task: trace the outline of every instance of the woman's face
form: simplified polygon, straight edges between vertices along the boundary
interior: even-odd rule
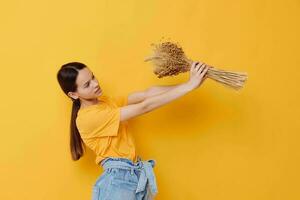
[[[74,94],[80,98],[83,99],[88,100],[98,98],[96,97],[101,96],[102,92],[102,90],[100,86],[99,85],[98,81],[94,75],[93,72],[91,72],[87,66],[79,71],[76,82],[77,86],[77,92],[73,93]]]

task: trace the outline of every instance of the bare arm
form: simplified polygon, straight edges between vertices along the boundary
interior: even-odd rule
[[[152,86],[145,90],[134,92],[129,94],[127,98],[128,99],[127,104],[135,104],[143,101],[147,98],[158,95],[170,90],[171,89],[176,87],[181,84],[177,84],[175,85],[166,85]]]
[[[146,91],[148,90],[142,90],[144,91],[139,91],[130,93],[127,97],[127,103],[128,105],[133,104],[139,103],[145,100],[146,96]]]
[[[146,89],[146,92],[145,99],[150,97],[158,95],[168,91],[182,84],[176,84],[174,85],[159,85],[150,87],[147,91]]]
[[[156,95],[155,96],[151,96],[147,98],[143,101],[139,103],[126,105],[126,106],[121,107],[121,112],[120,121],[125,121],[136,116],[141,115],[150,111],[167,103],[182,96],[187,93],[193,90],[192,85],[187,82],[188,83],[183,83],[165,92],[160,94],[156,93]]]
[[[186,82],[181,84],[180,84],[158,95],[147,97],[149,98],[146,98],[144,102],[143,102],[145,106],[146,112],[148,112],[168,103],[188,93],[193,90],[193,89],[192,85],[188,82]]]
[[[168,91],[163,93],[159,95],[153,96],[148,98],[143,102],[146,110],[146,112],[148,112],[168,103],[182,96],[199,87],[203,82],[206,78],[204,76],[206,73],[208,69],[204,63],[199,64],[199,62],[193,62],[193,63],[190,70],[190,77],[189,81],[173,88]]]
[[[208,69],[209,68],[206,68],[204,63],[200,65],[201,64],[198,65],[194,62],[192,65],[190,72],[190,77],[189,81],[178,85],[178,86],[172,88],[167,91],[157,95],[147,98],[143,101],[139,103],[125,106],[121,108],[121,121],[127,120],[136,116],[149,112],[170,102],[182,96],[199,87],[205,78],[203,79],[204,76]]]

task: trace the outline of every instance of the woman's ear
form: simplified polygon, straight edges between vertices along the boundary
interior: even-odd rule
[[[78,99],[78,95],[76,93],[72,92],[68,92],[68,95],[69,97],[74,99],[74,100]]]

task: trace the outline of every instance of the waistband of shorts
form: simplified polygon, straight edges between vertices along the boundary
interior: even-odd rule
[[[115,168],[130,170],[132,170],[131,171],[133,175],[133,170],[139,170],[141,173],[138,181],[138,185],[136,191],[136,193],[147,190],[146,189],[146,187],[149,187],[152,195],[156,195],[158,191],[157,189],[156,178],[153,169],[155,165],[155,160],[152,159],[143,161],[140,157],[138,157],[138,161],[134,163],[130,160],[125,158],[118,158],[106,157],[101,163],[102,167],[106,170],[110,169]]]
[[[100,160],[99,165],[103,167],[106,162],[111,161],[120,161],[128,164],[132,166],[134,166],[141,161],[142,161],[141,157],[139,156],[137,156],[137,160],[138,161],[134,162],[131,160],[126,158],[118,157],[107,157],[101,161]]]

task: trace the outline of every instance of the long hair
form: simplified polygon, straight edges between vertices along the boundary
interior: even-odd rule
[[[76,81],[79,71],[80,70],[86,67],[88,67],[84,64],[79,62],[70,62],[61,66],[61,67],[57,74],[57,79],[61,88],[65,94],[69,97],[67,92],[76,92],[77,90],[77,86]],[[80,100],[78,99],[74,99],[70,97],[73,102],[71,117],[70,130],[70,149],[73,161],[79,160],[82,155],[83,157],[84,151],[84,144],[77,128],[76,123],[76,119],[78,111],[80,107]]]

